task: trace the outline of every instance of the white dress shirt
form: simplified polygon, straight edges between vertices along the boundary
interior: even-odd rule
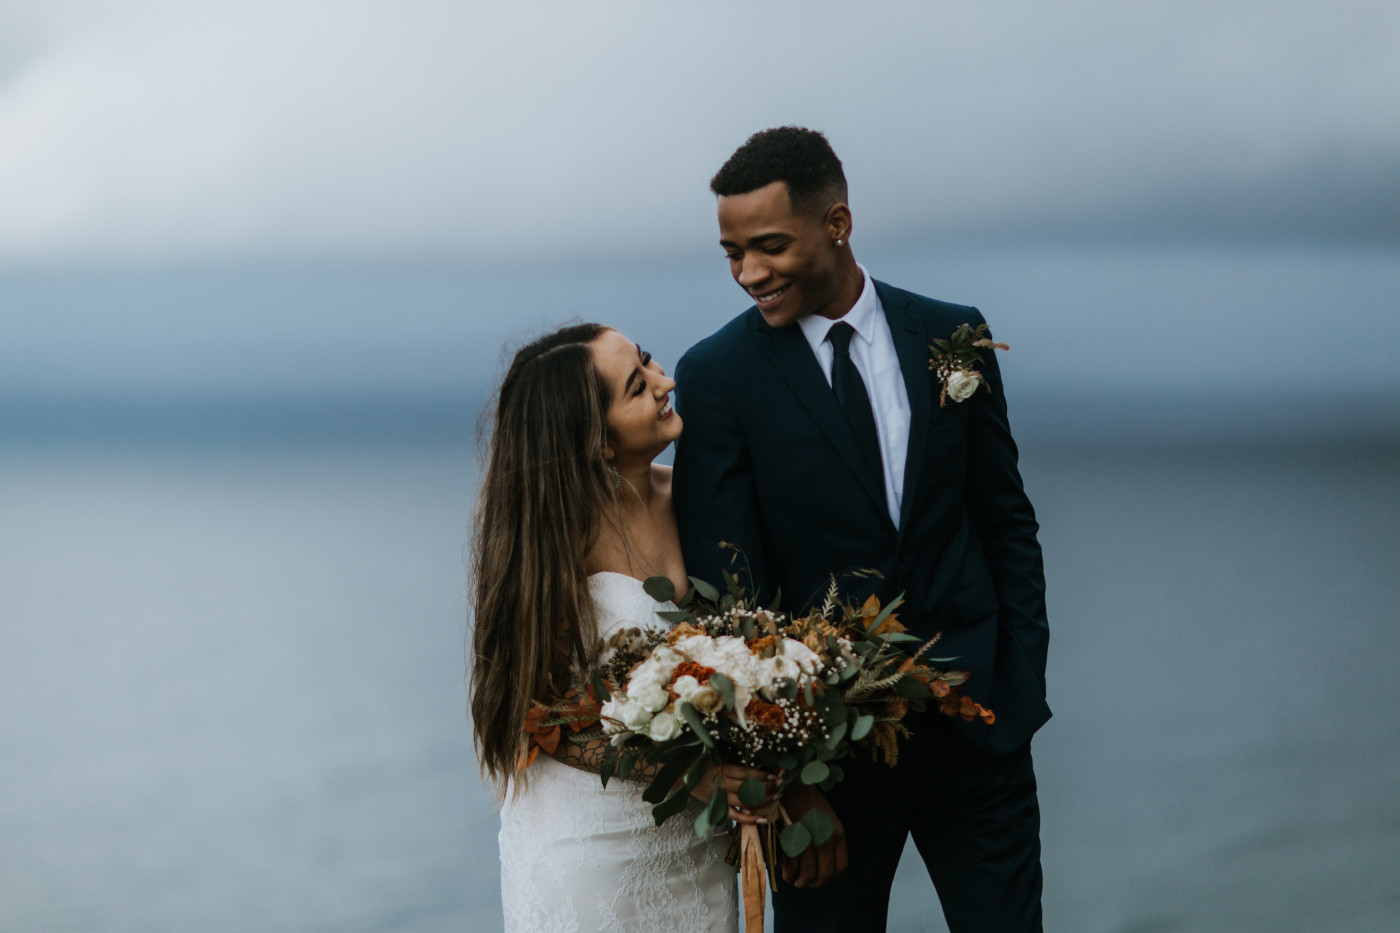
[[[910,419],[910,406],[891,331],[871,278],[864,267],[859,266],[865,279],[861,295],[847,314],[836,320],[813,314],[800,318],[797,322],[811,347],[828,383],[831,384],[834,351],[826,336],[831,327],[839,320],[849,324],[855,332],[850,344],[850,354],[869,395],[878,434],[888,511],[895,525],[899,524]]]

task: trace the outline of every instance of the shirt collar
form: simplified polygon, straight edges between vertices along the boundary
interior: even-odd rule
[[[876,316],[879,312],[879,303],[872,279],[864,267],[857,264],[863,276],[863,287],[860,295],[853,306],[843,317],[833,320],[817,314],[810,314],[797,320],[804,336],[814,351],[824,342],[831,327],[839,321],[849,324],[859,337],[868,344],[873,340]]]

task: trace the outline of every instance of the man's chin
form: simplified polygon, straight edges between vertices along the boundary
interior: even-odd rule
[[[800,312],[781,309],[776,309],[766,312],[759,308],[761,315],[768,326],[774,329],[780,329],[793,323],[802,316]]]

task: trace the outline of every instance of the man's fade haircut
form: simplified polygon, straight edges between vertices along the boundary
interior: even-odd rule
[[[756,132],[731,155],[710,182],[711,191],[718,196],[742,195],[781,180],[786,184],[793,210],[799,213],[822,214],[831,204],[847,201],[847,186],[841,162],[822,133],[797,126],[784,126]]]

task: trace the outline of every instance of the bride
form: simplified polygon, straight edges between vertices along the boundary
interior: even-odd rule
[[[581,747],[562,741],[554,758],[542,755],[524,771],[518,770],[525,717],[531,703],[563,693],[570,668],[597,660],[600,642],[622,626],[666,626],[653,602],[640,582],[654,575],[667,575],[682,594],[688,587],[671,500],[670,468],[652,462],[682,430],[669,398],[675,384],[651,357],[615,330],[580,323],[544,336],[518,351],[500,387],[473,540],[473,650],[470,704],[479,762],[504,799],[499,838],[505,924],[507,931],[734,931],[738,918],[734,872],[723,861],[727,837],[698,838],[683,814],[657,828],[641,792],[656,770],[634,766],[629,781],[611,780],[605,790],[597,773],[602,740]],[[729,765],[713,769],[693,792],[692,818],[720,781],[729,793],[730,817],[740,822],[758,821],[738,803],[737,786],[750,772],[773,787],[773,776]]]

